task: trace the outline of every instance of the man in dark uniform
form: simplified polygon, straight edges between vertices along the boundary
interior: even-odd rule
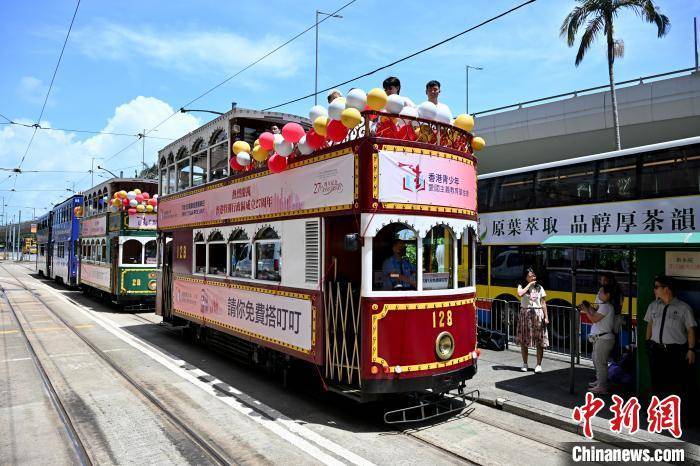
[[[688,304],[675,297],[672,278],[665,276],[657,276],[654,281],[654,292],[656,300],[649,304],[644,319],[647,323],[646,338],[649,357],[652,393],[662,399],[669,395],[675,394],[680,396],[683,401],[687,400],[687,389],[689,381],[689,366],[695,362],[695,330],[696,322],[692,310]]]

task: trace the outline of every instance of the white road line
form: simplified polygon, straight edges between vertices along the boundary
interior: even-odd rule
[[[325,464],[334,465],[344,464],[335,458],[325,453],[310,442],[315,444],[353,464],[368,466],[375,464],[320,435],[254,398],[227,384],[231,389],[231,397],[222,398],[211,384],[198,379],[193,373],[180,367],[188,362],[170,357],[159,349],[129,334],[118,326],[95,313],[87,307],[70,299],[44,284],[36,283],[77,308],[109,332],[126,343],[150,357],[181,377],[187,380],[269,430],[289,442],[296,447]],[[259,415],[247,405],[254,405],[256,410],[262,411],[274,419],[268,419]]]
[[[7,359],[0,361],[0,363],[14,362],[30,360],[32,358],[27,357],[25,358],[19,358]]]

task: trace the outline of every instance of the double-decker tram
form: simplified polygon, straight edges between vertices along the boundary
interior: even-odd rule
[[[156,222],[157,198],[157,181],[144,179],[113,178],[84,192],[85,205],[80,222],[80,244],[81,254],[79,284],[86,293],[99,296],[123,306],[137,306],[152,305],[155,299],[156,275]]]
[[[36,231],[37,248],[36,269],[38,274],[44,277],[49,277],[51,264],[51,251],[50,247],[51,243],[51,233],[52,211],[50,211],[38,218],[37,223],[37,233]]]
[[[270,367],[288,368],[290,359],[309,363],[327,388],[363,401],[401,394],[425,392],[440,395],[456,388],[461,392],[477,368],[474,263],[476,231],[476,160],[472,150],[473,134],[451,125],[409,116],[390,115],[372,110],[362,111],[362,123],[335,136],[320,140],[312,129],[280,167],[260,152],[266,138],[277,139],[275,147],[283,151],[286,123],[300,131],[309,127],[309,120],[281,113],[234,109],[159,151],[161,197],[158,213],[161,270],[156,310],[168,322],[187,327],[196,335],[252,361]],[[387,413],[384,420],[392,422],[431,416],[417,413],[413,406]],[[235,156],[231,151],[252,146],[253,162],[247,154]],[[274,124],[282,128],[282,135],[262,134]],[[397,131],[386,130],[388,121]]]
[[[50,240],[47,254],[50,254],[47,277],[70,287],[76,286],[78,282],[79,254],[78,244],[79,224],[79,219],[76,214],[83,205],[83,195],[75,194],[54,207],[50,217]]]

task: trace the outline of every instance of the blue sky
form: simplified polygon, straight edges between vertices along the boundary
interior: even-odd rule
[[[267,2],[82,0],[78,14],[41,124],[45,126],[135,134],[156,124],[177,108],[314,23],[315,10],[334,11],[347,1],[306,2],[274,1]],[[557,33],[562,20],[576,3],[572,0],[539,0],[517,12],[408,61],[345,87],[376,88],[388,74],[401,77],[403,94],[418,102],[425,100],[424,84],[432,78],[442,82],[441,98],[456,114],[465,111],[465,63],[485,68],[470,72],[470,110],[476,111],[605,83],[607,75],[603,44],[596,44],[579,68],[574,67],[575,49],[569,49]],[[519,1],[450,0],[437,3],[358,0],[341,12],[343,19],[330,19],[320,25],[319,89],[393,61],[515,6]],[[0,61],[0,113],[13,120],[32,124],[37,117],[75,6],[74,0],[39,0],[35,2],[5,2],[0,20]],[[314,37],[313,30],[197,102],[191,107],[227,111],[233,101],[247,108],[264,108],[313,91],[314,61]],[[621,80],[693,66],[692,17],[700,14],[697,0],[656,0],[661,10],[671,18],[672,26],[669,36],[657,40],[654,28],[628,12],[618,21],[616,35],[626,41],[625,57],[616,61],[616,77]],[[93,157],[110,157],[135,139],[130,137],[38,130],[23,169],[89,171]],[[85,173],[24,174],[17,177],[15,193],[3,192],[9,219],[23,206],[23,219],[30,213],[26,207],[37,207],[37,212],[68,195],[66,188],[89,189],[92,177]],[[0,124],[0,167],[16,167],[31,137],[32,129]],[[176,138],[207,121],[207,114],[190,114],[173,117],[152,136]],[[131,175],[141,162],[141,142],[110,159],[93,162]],[[168,142],[163,139],[149,139],[145,146],[147,163],[154,162],[157,150]],[[279,110],[306,116],[312,99]],[[0,173],[0,189],[10,189],[16,180]],[[60,191],[23,192],[31,189],[55,189]]]

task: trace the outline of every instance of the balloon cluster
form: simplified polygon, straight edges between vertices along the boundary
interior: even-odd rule
[[[138,213],[152,213],[157,212],[158,204],[158,194],[152,196],[146,192],[142,192],[139,188],[132,191],[121,191],[115,192],[112,198],[107,200],[105,197],[105,202],[108,202],[111,212],[126,211],[130,215],[134,215]]]

